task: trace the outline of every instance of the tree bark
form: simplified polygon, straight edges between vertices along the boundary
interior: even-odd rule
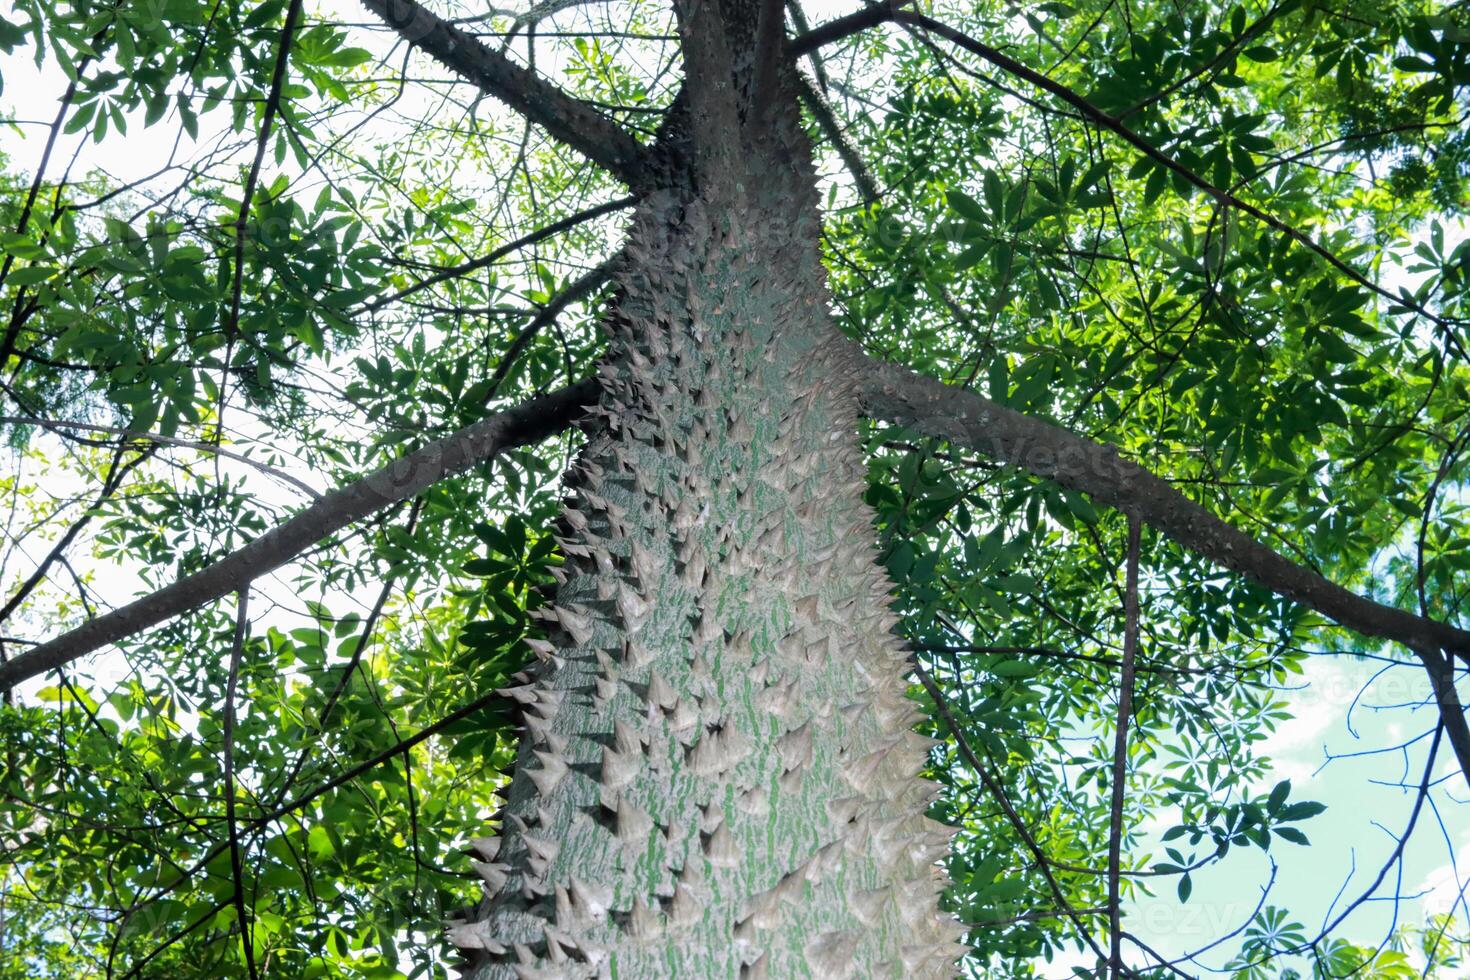
[[[608,322],[611,343],[587,445],[570,481],[576,490],[562,518],[565,569],[535,667],[510,695],[525,706],[525,733],[499,835],[476,843],[488,898],[450,937],[472,957],[474,977],[936,977],[952,975],[962,928],[936,910],[950,830],[923,816],[937,789],[918,777],[929,743],[909,729],[920,714],[905,695],[907,661],[886,602],[891,585],[877,564],[871,513],[860,499],[866,470],[856,442],[858,390],[842,371],[844,347],[828,315],[810,151],[797,114],[795,74],[785,53],[761,64],[756,1],[681,8],[687,74],[689,165],[675,185],[648,195],[635,213]],[[749,98],[759,75],[764,98]]]

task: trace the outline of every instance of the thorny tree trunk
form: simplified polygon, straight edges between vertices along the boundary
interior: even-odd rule
[[[636,213],[619,273],[602,391],[562,525],[567,563],[537,667],[513,695],[525,706],[526,730],[499,837],[478,842],[487,897],[474,919],[450,930],[476,977],[936,977],[952,975],[960,928],[936,910],[949,831],[923,815],[935,787],[917,777],[929,742],[909,730],[918,715],[904,695],[905,659],[886,600],[891,585],[875,562],[871,512],[860,500],[866,466],[856,447],[857,391],[828,312],[810,153],[795,110],[795,75],[785,59],[762,62],[764,29],[750,0],[726,0],[725,10],[697,3],[680,10],[689,97],[677,112],[685,150]]]

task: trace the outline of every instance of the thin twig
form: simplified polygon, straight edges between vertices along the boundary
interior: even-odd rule
[[[1107,958],[1082,921],[1081,915],[1067,899],[1051,870],[1049,860],[1014,808],[1005,792],[970,746],[960,725],[950,710],[946,698],[932,677],[922,665],[913,661],[915,674],[935,704],[935,708],[955,739],[959,752],[995,800],[1031,855],[1039,872],[1045,880],[1056,904],[1070,921],[1080,936],[1101,961]]]
[[[386,603],[397,583],[395,575],[390,570],[369,613],[352,654],[317,715],[314,731],[318,737],[325,735],[333,712],[357,670],[371,642]],[[279,804],[290,791],[310,755],[311,744],[307,744],[298,754],[276,795],[275,804]],[[411,538],[426,497],[419,496],[413,503],[405,526],[405,534]],[[318,739],[312,738],[309,743],[315,743]]]
[[[523,351],[545,327],[553,323],[568,306],[589,296],[609,279],[618,256],[613,258],[593,268],[569,284],[547,302],[527,324],[522,328],[502,354],[489,380],[487,399],[495,397],[499,394],[501,386]]]
[[[230,660],[222,727],[226,814],[235,906],[242,947],[248,973],[252,980],[258,980],[258,973],[254,958],[252,931],[245,898],[243,868],[236,810],[236,786],[234,762],[234,745],[236,714],[236,696],[248,620],[249,585],[238,592],[236,624]]]
[[[0,424],[33,425],[55,431],[65,429],[71,429],[117,435],[132,440],[191,449],[227,458],[251,467],[264,474],[292,485],[314,499],[320,499],[321,493],[304,482],[276,468],[213,444],[177,438],[149,432],[136,432],[120,427],[23,416],[0,416]]]
[[[1358,285],[1403,308],[1423,316],[1439,328],[1448,344],[1463,359],[1470,359],[1451,328],[1457,320],[1433,313],[1406,293],[1396,294],[1374,281],[1304,232],[1271,213],[1213,184],[1131,129],[1119,118],[1106,112],[1070,88],[952,27],[913,11],[897,10],[891,15],[895,21],[916,26],[940,36],[1001,69],[1062,100],[1096,125],[1112,132],[1149,158],[1219,203],[1248,215],[1306,248]]]
[[[125,449],[119,448],[115,453],[102,486],[84,513],[70,525],[28,577],[11,595],[0,608],[0,623],[6,622],[25,600],[46,578],[52,564],[62,560],[67,550],[76,538],[98,514],[98,509],[117,492],[127,474],[152,454],[153,448],[149,447],[130,460],[121,462]]]
[[[229,316],[225,324],[226,346],[223,363],[224,376],[219,393],[220,419],[222,423],[228,376],[238,329],[243,294],[246,229],[253,200],[275,116],[279,109],[291,49],[297,24],[301,15],[303,0],[291,0],[285,18],[270,87],[264,107],[262,121],[257,137],[255,154],[248,173],[235,225],[234,262]]]
[[[441,269],[420,281],[366,304],[362,312],[374,312],[415,293],[449,279],[462,277],[486,267],[512,253],[597,218],[633,206],[637,199],[629,196],[620,198],[576,212],[495,249],[484,255],[453,267]]]
[[[1124,650],[1119,692],[1112,772],[1110,820],[1108,848],[1108,899],[1110,930],[1110,975],[1115,980],[1121,976],[1121,859],[1128,735],[1132,709],[1132,699],[1135,676],[1134,666],[1138,644],[1139,599],[1138,590],[1138,570],[1141,524],[1138,516],[1130,514],[1128,518],[1128,545],[1126,573]]]
[[[248,821],[245,829],[255,832],[275,821],[306,806],[320,797],[408,751],[457,722],[506,697],[497,690],[480,696],[425,728],[368,759],[351,767],[324,783],[258,817]],[[138,901],[125,913],[129,916],[172,893],[229,848],[227,842],[208,849],[196,862],[150,896]]]

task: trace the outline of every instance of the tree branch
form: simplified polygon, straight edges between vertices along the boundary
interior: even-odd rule
[[[755,36],[755,63],[751,69],[750,96],[752,117],[761,118],[777,101],[776,87],[781,63],[785,58],[786,33],[785,28],[785,6],[782,0],[758,0]]]
[[[1459,699],[1455,686],[1453,657],[1443,656],[1432,650],[1417,651],[1428,674],[1444,732],[1448,737],[1463,775],[1470,783],[1470,727],[1467,723],[1464,708]]]
[[[569,284],[559,293],[552,297],[515,337],[503,353],[489,380],[489,396],[497,396],[501,386],[523,351],[547,325],[553,323],[568,306],[589,296],[610,278],[613,264],[619,258],[615,257],[591,269]]]
[[[391,463],[372,474],[333,491],[282,524],[198,572],[52,639],[0,665],[0,690],[7,690],[22,682],[244,587],[249,582],[289,561],[312,544],[392,503],[412,497],[435,483],[510,448],[532,443],[564,429],[594,400],[600,388],[595,379],[588,379],[486,418]]]
[[[1430,311],[1408,294],[1396,294],[1380,285],[1303,232],[1278,217],[1214,185],[1128,127],[1123,118],[1107,113],[1072,89],[956,29],[923,14],[904,8],[906,0],[887,0],[825,24],[794,39],[788,49],[795,55],[805,54],[857,32],[890,21],[919,28],[942,37],[961,48],[1065,102],[1087,120],[1117,135],[1136,149],[1222,205],[1245,213],[1311,251],[1352,281],[1391,302],[1428,319],[1440,329],[1449,345],[1463,357],[1470,358],[1451,328],[1453,321]]]
[[[937,712],[955,739],[960,754],[995,800],[1031,855],[1038,871],[1044,878],[1057,906],[1070,921],[1080,937],[1103,962],[1107,955],[1096,942],[1080,918],[1081,914],[1071,905],[1051,870],[1051,862],[1011,803],[1004,787],[997,782],[969,744],[962,727],[951,712],[943,692],[925,668],[914,660],[913,665],[916,676],[933,701]]]
[[[1278,594],[1312,608],[1343,626],[1367,636],[1395,641],[1417,650],[1429,648],[1449,652],[1470,662],[1470,631],[1362,597],[1287,558],[1189,499],[1160,477],[1120,457],[1115,448],[1076,435],[1049,422],[1029,417],[965,389],[953,387],[898,366],[870,358],[853,347],[853,375],[869,415],[982,452],[992,457],[1091,496],[1094,500],[1137,517],[1186,547]]]
[[[874,204],[881,196],[876,184],[861,157],[839,124],[831,107],[822,96],[803,75],[798,73],[799,94],[819,126],[831,142],[848,170],[864,204]]]
[[[279,469],[244,455],[227,450],[215,444],[177,438],[149,432],[139,432],[120,427],[23,416],[0,416],[0,424],[32,425],[54,431],[77,430],[115,435],[125,440],[121,445],[132,442],[180,447],[226,458],[246,465],[270,477],[292,485],[313,499],[320,499],[320,493],[308,484]],[[82,440],[95,445],[104,443],[100,440]]]
[[[1108,902],[1110,929],[1109,975],[1114,980],[1119,980],[1122,974],[1121,941],[1121,860],[1128,736],[1132,713],[1132,699],[1135,676],[1135,660],[1137,652],[1139,611],[1138,572],[1141,527],[1137,515],[1129,515],[1125,596],[1125,632],[1122,671],[1120,680],[1112,771],[1111,799],[1108,850]]]
[[[462,277],[494,263],[515,251],[539,242],[591,220],[634,205],[637,198],[625,197],[576,212],[495,249],[487,254],[450,268],[442,269],[411,285],[368,303],[362,308],[363,312],[373,312],[415,293],[449,279]]]
[[[248,600],[250,587],[247,583],[238,593],[236,623],[229,663],[225,709],[222,728],[226,815],[231,870],[238,927],[240,931],[242,950],[249,978],[257,980],[259,976],[254,957],[251,921],[245,897],[243,866],[236,809],[235,744],[236,700],[239,676],[248,623]]]
[[[647,151],[634,137],[596,109],[499,54],[412,0],[361,0],[367,8],[417,48],[544,129],[557,140],[573,148],[632,187],[640,186],[646,173]]]
[[[62,96],[56,116],[48,128],[47,138],[33,177],[15,229],[15,235],[23,235],[26,231],[65,119],[74,102],[84,72],[93,62],[98,55],[89,54],[78,60],[67,88]],[[0,340],[0,370],[4,367],[16,349],[20,331],[29,315],[28,308],[23,301],[26,291],[24,287],[16,291],[12,312],[5,334]],[[14,252],[7,250],[0,268],[0,286],[3,286],[13,267],[16,256]],[[90,39],[90,47],[97,52],[102,51],[102,44],[112,23],[110,19]]]
[[[971,653],[989,655],[1033,656],[1088,663],[1120,669],[1124,662],[1118,658],[1086,654],[1040,646],[935,645],[914,645],[915,651],[935,653]],[[1231,663],[1222,659],[1213,663],[1197,667],[1167,666],[1145,662],[1134,664],[1135,673],[1161,674],[1175,676],[1212,675],[1227,671],[1240,674],[1250,670],[1268,668],[1271,661],[1252,663]]]
[[[229,370],[230,356],[239,327],[244,279],[245,245],[251,208],[276,114],[279,110],[295,33],[302,12],[303,0],[291,0],[287,10],[260,127],[257,134],[254,158],[248,172],[234,229],[234,263],[229,314],[225,324],[227,343],[224,369]],[[221,385],[221,403],[224,397]]]
[[[504,699],[506,695],[499,690],[493,690],[476,698],[435,722],[368,759],[352,766],[320,785],[254,819],[247,821],[244,829],[248,832],[257,831],[282,817],[294,812],[378,766],[408,752],[419,744],[437,735],[455,723]],[[126,912],[132,916],[140,909],[167,896],[228,850],[230,844],[226,841],[214,845],[194,863],[152,894],[135,902]]]
[[[0,607],[0,623],[6,622],[26,598],[45,580],[52,564],[63,559],[67,550],[75,539],[89,524],[98,513],[98,509],[117,492],[127,474],[152,455],[154,448],[150,446],[141,451],[133,459],[123,462],[121,458],[124,452],[123,446],[118,448],[102,486],[84,513],[72,523],[47,554],[37,565],[32,573]]]
[[[899,9],[911,0],[882,0],[853,13],[827,22],[794,38],[788,45],[788,51],[792,57],[805,55],[822,47],[878,25],[894,20]]]

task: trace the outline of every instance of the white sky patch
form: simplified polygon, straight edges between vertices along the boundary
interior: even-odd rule
[[[1427,913],[1437,915],[1456,913],[1461,920],[1465,917],[1463,908],[1458,908],[1463,893],[1470,892],[1470,837],[1470,829],[1461,834],[1462,842],[1452,861],[1447,862],[1426,875],[1416,891],[1423,893],[1422,902]]]
[[[1293,758],[1302,762],[1307,755],[1320,762],[1324,735],[1341,714],[1339,706],[1348,703],[1357,690],[1346,664],[1334,658],[1309,658],[1303,665],[1303,673],[1292,680],[1305,686],[1298,690],[1284,693],[1284,697],[1295,716],[1282,724],[1260,745],[1262,752],[1278,762]]]
[[[1303,665],[1303,673],[1292,678],[1291,685],[1300,689],[1284,691],[1280,696],[1294,716],[1278,726],[1260,746],[1260,753],[1272,759],[1273,767],[1263,784],[1251,787],[1256,792],[1266,792],[1278,781],[1287,779],[1298,785],[1307,782],[1323,763],[1328,742],[1343,735],[1343,720],[1346,707],[1360,688],[1362,681],[1352,663],[1341,658],[1317,657],[1307,659]]]

